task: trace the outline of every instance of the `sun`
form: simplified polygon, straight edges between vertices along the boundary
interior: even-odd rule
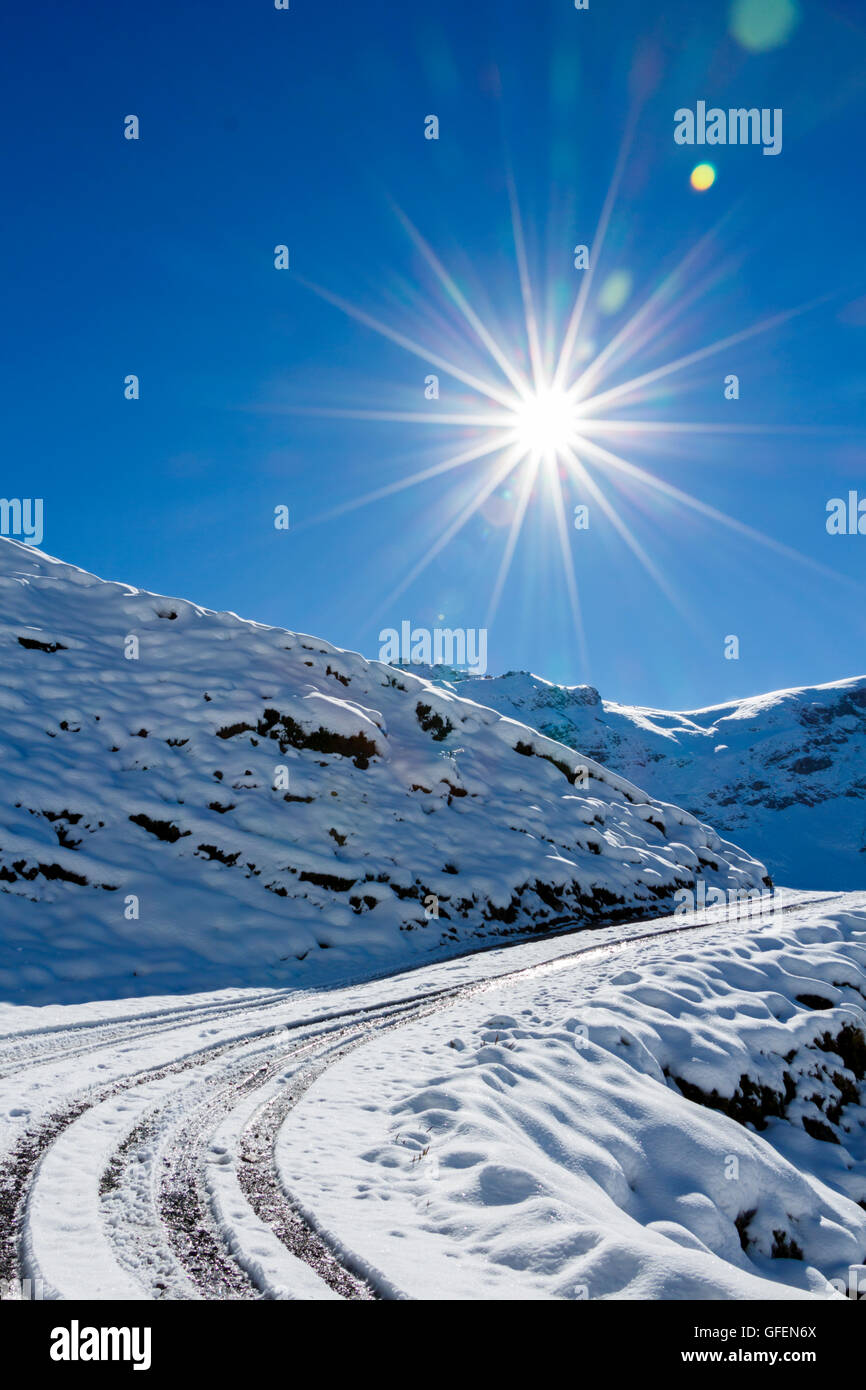
[[[488,629],[495,619],[530,505],[543,506],[553,548],[560,552],[566,592],[582,661],[588,661],[571,527],[572,509],[590,509],[612,529],[666,598],[689,622],[700,622],[631,528],[622,504],[622,494],[643,511],[652,503],[665,522],[673,508],[725,527],[744,539],[829,575],[817,562],[681,489],[616,451],[621,441],[697,438],[708,433],[765,432],[768,426],[661,418],[637,419],[631,408],[673,392],[670,378],[800,314],[820,300],[791,308],[640,370],[624,370],[662,335],[669,335],[680,303],[690,304],[703,291],[697,277],[710,251],[705,239],[644,296],[643,302],[598,346],[584,320],[593,313],[593,269],[600,260],[623,165],[622,153],[602,211],[586,268],[559,313],[555,281],[545,288],[546,313],[539,316],[515,189],[510,190],[516,268],[523,310],[512,315],[519,328],[513,338],[482,319],[435,251],[402,211],[394,209],[416,250],[431,269],[443,294],[436,308],[457,312],[467,325],[457,353],[445,356],[441,341],[422,342],[327,289],[303,279],[303,284],[342,312],[425,363],[425,387],[436,383],[423,407],[359,409],[292,404],[280,407],[291,412],[459,431],[441,459],[339,504],[310,520],[315,525],[461,470],[473,470],[472,482],[453,491],[454,502],[438,536],[415,549],[410,568],[382,601],[382,616],[477,515],[488,516],[506,496],[500,515],[510,521],[485,619]],[[712,185],[716,169],[704,163],[692,172],[692,186],[701,192]],[[487,366],[476,366],[478,348],[489,356]],[[440,397],[439,372],[449,379]]]
[[[575,403],[570,394],[561,388],[550,386],[543,386],[531,394],[514,409],[515,425],[515,442],[522,451],[535,456],[556,458],[574,444],[577,436]]]

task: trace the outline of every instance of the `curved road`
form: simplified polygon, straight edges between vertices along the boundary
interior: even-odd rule
[[[393,1030],[471,997],[551,970],[584,969],[619,952],[639,952],[642,944],[662,936],[706,932],[730,922],[721,908],[704,913],[565,934],[467,955],[364,983],[308,993],[286,990],[192,997],[190,1001],[154,1008],[146,1000],[101,1006],[100,1017],[0,1035],[0,1104],[14,1124],[0,1162],[0,1284],[15,1297],[14,1282],[29,1278],[43,1297],[70,1299],[365,1299],[402,1296],[384,1282],[374,1289],[301,1218],[277,1173],[273,1149],[282,1126],[291,1123],[292,1108],[325,1069],[384,1030]],[[797,912],[824,900],[844,901],[844,894],[789,893],[776,899],[775,914]],[[762,904],[742,923],[753,926]]]

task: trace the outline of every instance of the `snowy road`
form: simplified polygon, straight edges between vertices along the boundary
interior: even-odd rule
[[[315,1206],[305,1193],[302,1215],[278,1153],[292,1127],[294,1108],[333,1064],[375,1040],[495,991],[499,1008],[514,989],[554,971],[586,974],[619,957],[636,969],[645,949],[755,929],[748,919],[731,925],[720,908],[703,913],[565,935],[470,955],[385,978],[323,991],[229,991],[186,999],[150,999],[42,1009],[0,1008],[0,1281],[41,1280],[43,1296],[67,1299],[356,1298],[407,1297],[406,1290],[382,1275],[371,1285],[362,1277],[370,1265],[345,1246],[318,1233]],[[864,905],[863,895],[791,893],[779,898],[772,925],[807,917],[820,906]]]

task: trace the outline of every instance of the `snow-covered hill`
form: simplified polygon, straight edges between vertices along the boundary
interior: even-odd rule
[[[728,890],[762,889],[766,869],[694,818],[530,729],[413,675],[310,638],[98,579],[16,542],[0,543],[0,760],[0,997],[38,1002],[194,988],[315,981],[394,967],[424,956],[566,919],[656,913],[672,906],[674,893],[699,881]],[[588,767],[586,786],[574,786],[575,768]]]
[[[449,688],[532,726],[638,783],[652,794],[670,799],[728,834],[766,862],[775,881],[802,888],[856,889],[866,885],[866,676],[813,687],[784,690],[695,711],[675,712],[623,705],[603,699],[592,686],[561,687],[526,672],[510,672],[500,677],[463,677],[453,671],[424,668],[424,674],[449,681]]]

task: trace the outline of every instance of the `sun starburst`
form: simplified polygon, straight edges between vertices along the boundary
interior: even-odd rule
[[[514,406],[514,425],[515,441],[527,455],[537,455],[547,459],[560,459],[577,440],[577,414],[574,401],[566,390],[544,384]]]
[[[748,339],[777,328],[820,301],[791,308],[656,365],[628,379],[605,384],[666,331],[673,317],[701,293],[688,278],[707,238],[686,255],[607,341],[589,354],[581,330],[624,165],[626,140],[601,212],[588,263],[563,330],[557,335],[553,322],[540,322],[528,263],[523,226],[512,178],[509,183],[514,250],[523,311],[523,342],[511,344],[483,320],[430,245],[401,209],[394,211],[432,272],[444,299],[460,317],[466,329],[461,362],[316,284],[302,282],[333,306],[453,380],[478,403],[472,408],[403,411],[284,406],[292,413],[400,423],[409,427],[455,428],[463,432],[462,447],[436,463],[332,508],[309,524],[324,521],[459,470],[477,469],[477,487],[382,601],[382,612],[396,600],[505,485],[512,500],[509,530],[492,589],[486,620],[493,623],[531,501],[539,482],[549,507],[573,622],[583,657],[586,653],[565,485],[597,504],[619,538],[671,603],[686,614],[686,605],[632,531],[619,504],[604,491],[603,479],[635,495],[644,494],[721,526],[747,540],[836,579],[833,572],[757,530],[667,482],[608,447],[622,437],[720,433],[758,433],[772,427],[617,417],[615,411],[649,401],[658,384]],[[488,357],[494,374],[477,368],[479,349]]]

